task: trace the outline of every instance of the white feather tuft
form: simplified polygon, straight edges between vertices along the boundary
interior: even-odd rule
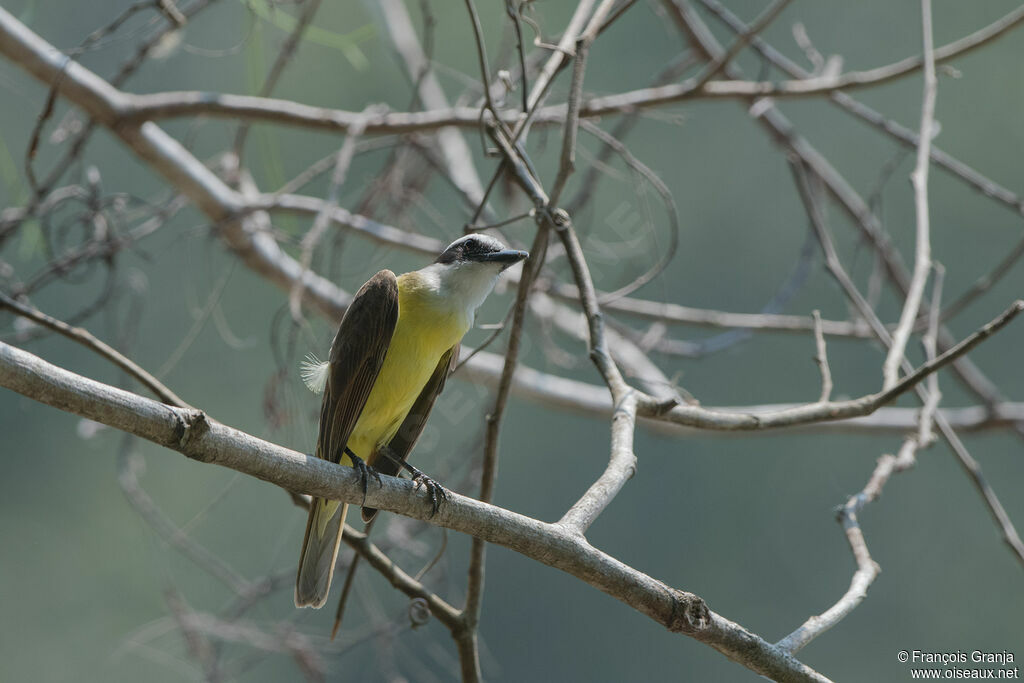
[[[309,353],[300,365],[300,374],[303,381],[309,390],[317,394],[321,394],[324,390],[327,380],[329,363],[325,361],[320,361],[314,354]]]

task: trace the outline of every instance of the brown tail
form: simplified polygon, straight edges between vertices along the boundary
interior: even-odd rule
[[[295,594],[295,606],[300,607],[309,607],[320,608],[326,603],[331,585],[333,570],[338,554],[345,519],[347,514],[348,504],[316,498],[312,501],[298,567]]]

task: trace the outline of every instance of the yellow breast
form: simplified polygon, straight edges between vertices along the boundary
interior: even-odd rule
[[[365,406],[349,438],[349,449],[372,465],[378,447],[392,439],[435,369],[442,355],[459,341],[468,329],[469,321],[463,316],[448,310],[435,292],[418,279],[416,272],[398,276],[399,316],[383,365]]]

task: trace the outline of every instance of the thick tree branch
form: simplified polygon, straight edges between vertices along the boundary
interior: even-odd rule
[[[0,342],[0,384],[27,397],[141,437],[201,462],[227,467],[296,492],[392,511],[503,545],[530,558],[566,572],[611,595],[673,631],[692,636],[760,674],[782,681],[823,681],[827,679],[749,631],[709,610],[701,598],[668,586],[624,564],[588,544],[582,537],[557,524],[545,523],[453,493],[434,516],[430,499],[410,481],[386,476],[364,494],[359,474],[353,469],[286,449],[222,424],[199,411],[172,407],[68,372],[18,348]]]

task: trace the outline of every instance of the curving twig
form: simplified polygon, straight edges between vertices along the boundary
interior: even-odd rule
[[[883,454],[863,490],[850,498],[837,512],[837,519],[842,525],[857,566],[849,588],[833,606],[820,615],[813,616],[797,629],[777,643],[778,647],[794,654],[851,613],[866,597],[867,591],[880,572],[880,567],[871,557],[857,517],[866,505],[880,497],[882,489],[892,475],[913,467],[917,450],[928,447],[936,440],[931,431],[940,396],[936,374],[929,376],[929,398],[920,413],[918,431],[906,438],[897,456]],[[940,266],[936,271],[930,316],[930,326],[924,342],[928,360],[934,360],[936,353],[936,340],[939,318],[943,272]]]
[[[6,308],[15,314],[48,328],[88,348],[123,370],[151,391],[164,403],[184,408],[192,407],[150,373],[112,347],[97,338],[84,328],[71,326],[61,320],[54,318],[31,306],[17,302],[0,292],[0,308]]]

